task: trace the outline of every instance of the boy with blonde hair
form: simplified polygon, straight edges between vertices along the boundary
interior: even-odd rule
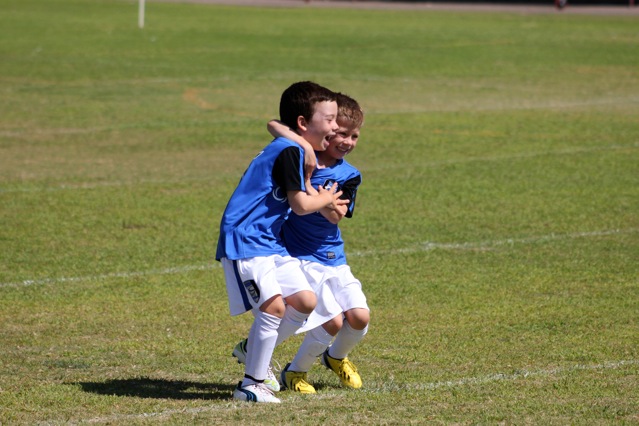
[[[361,182],[361,173],[344,159],[357,145],[364,116],[359,104],[349,96],[337,93],[338,111],[337,122],[339,127],[326,150],[317,153],[317,168],[311,178],[312,187],[330,187],[337,183],[343,199],[348,199],[349,203],[334,209],[322,208],[319,212],[304,216],[291,214],[282,227],[283,240],[291,255],[301,260],[303,270],[317,297],[317,306],[304,325],[298,332],[307,332],[295,357],[281,373],[281,382],[284,387],[300,393],[316,393],[315,389],[307,380],[307,374],[318,356],[324,366],[337,374],[343,385],[356,389],[362,387],[362,380],[354,364],[348,359],[348,355],[367,333],[370,316],[370,312],[360,281],[355,278],[347,264],[343,241],[338,224],[344,217],[349,218],[353,216],[357,191]]]

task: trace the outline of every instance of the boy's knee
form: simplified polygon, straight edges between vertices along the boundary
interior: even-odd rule
[[[341,329],[343,325],[343,320],[342,315],[339,315],[323,324],[322,326],[327,333],[333,336],[335,336]]]
[[[317,303],[317,299],[315,293],[311,291],[301,291],[286,298],[286,303],[290,305],[294,308],[300,313],[309,314],[315,309]]]
[[[277,317],[279,318],[283,318],[285,311],[286,307],[282,298],[280,295],[277,295],[268,300],[261,305],[259,309],[261,311]]]
[[[356,308],[345,312],[346,320],[352,329],[357,330],[362,330],[367,327],[370,321],[370,311],[366,309],[360,308]]]

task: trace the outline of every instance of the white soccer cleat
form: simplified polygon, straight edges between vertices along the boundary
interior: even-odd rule
[[[281,400],[274,396],[274,393],[262,383],[249,385],[244,387],[241,387],[242,382],[239,382],[237,387],[233,393],[233,398],[238,400],[259,403],[281,403]]]
[[[267,388],[273,392],[280,392],[280,385],[275,374],[270,365],[267,370],[267,376],[264,382]],[[237,344],[233,350],[232,355],[233,357],[237,358],[237,362],[241,364],[245,364],[246,358],[246,352],[247,339],[244,339]]]
[[[245,364],[246,360],[246,351],[247,339],[244,339],[238,343],[234,348],[232,354],[233,357],[237,358],[237,362],[243,364]]]

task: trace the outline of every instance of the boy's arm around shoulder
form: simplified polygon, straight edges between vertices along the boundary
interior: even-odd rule
[[[300,135],[293,131],[290,127],[278,120],[272,120],[267,123],[267,129],[272,136],[276,138],[279,137],[283,137],[297,143],[303,148],[304,152],[305,175],[309,179],[317,164],[316,156],[314,150],[308,141]]]

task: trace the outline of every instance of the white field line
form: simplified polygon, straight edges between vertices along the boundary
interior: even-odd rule
[[[410,391],[421,391],[464,386],[489,383],[500,381],[511,381],[539,377],[553,376],[578,371],[613,369],[629,366],[639,365],[639,360],[621,360],[619,361],[610,361],[595,365],[587,365],[579,364],[572,366],[538,370],[521,370],[511,374],[497,373],[481,377],[462,378],[457,380],[418,384],[385,383],[377,390],[370,390],[370,392],[392,392],[405,390]]]
[[[433,391],[437,389],[463,387],[499,382],[525,380],[532,378],[557,376],[574,372],[607,370],[639,365],[639,360],[622,360],[618,361],[610,361],[594,365],[577,364],[573,366],[534,370],[521,370],[511,374],[501,373],[496,373],[484,376],[462,378],[455,380],[417,384],[383,383],[373,388],[369,387],[360,391],[366,393],[385,393],[406,391],[410,392],[419,391]],[[245,403],[231,401],[223,406],[209,405],[198,407],[132,414],[117,414],[80,420],[72,423],[64,422],[64,424],[90,424],[134,421],[142,419],[161,419],[182,414],[191,415],[209,412],[215,412],[235,410],[242,408]],[[336,396],[336,393],[328,392],[317,396],[323,399],[330,399]],[[59,424],[59,421],[51,420],[43,424]]]
[[[477,242],[448,243],[428,242],[424,242],[412,247],[401,248],[387,251],[382,253],[378,250],[363,251],[348,253],[349,256],[368,256],[380,254],[407,254],[426,251],[430,251],[438,249],[447,250],[461,250],[478,251],[489,250],[493,248],[506,245],[511,246],[523,244],[532,244],[573,239],[606,236],[610,235],[635,233],[639,232],[639,228],[630,228],[626,229],[619,229],[599,231],[564,234],[552,234],[522,238],[511,238],[500,240],[489,240]]]
[[[161,269],[153,269],[145,271],[138,271],[111,273],[74,277],[45,278],[41,279],[25,280],[20,282],[6,283],[0,283],[0,288],[9,287],[22,287],[38,285],[55,284],[74,282],[97,281],[122,278],[125,279],[153,275],[166,275],[187,273],[193,271],[198,271],[209,270],[219,265],[211,260],[211,264],[191,265]]]
[[[463,164],[477,162],[492,162],[549,156],[573,155],[577,154],[593,152],[610,151],[639,148],[639,142],[627,145],[614,145],[587,147],[577,147],[555,150],[524,153],[508,155],[492,156],[485,156],[453,159],[441,161],[422,163],[415,166],[417,168],[434,168],[457,164]],[[111,181],[91,183],[71,184],[61,184],[57,186],[34,188],[0,188],[0,194],[5,193],[25,193],[46,192],[82,189],[90,190],[98,188],[111,187],[130,186],[144,184],[177,184],[189,182],[202,182],[209,181],[213,177],[202,177],[200,178],[168,180],[156,179],[145,179],[137,181]],[[379,167],[361,167],[362,170],[367,172],[393,169],[401,166],[383,166]],[[405,165],[400,168],[406,169]]]
[[[0,188],[0,194],[5,193],[26,193],[49,192],[53,192],[69,190],[89,190],[102,188],[119,187],[141,185],[155,185],[182,184],[202,182],[212,182],[214,178],[212,175],[208,177],[200,177],[173,179],[143,179],[132,181],[105,181],[90,183],[66,184],[61,184],[57,186],[41,187],[31,188],[27,187],[19,188]]]
[[[429,242],[424,242],[412,247],[387,250],[373,250],[348,253],[348,256],[363,257],[377,255],[386,255],[405,254],[428,251],[439,249],[444,250],[489,250],[494,247],[507,245],[512,246],[522,244],[533,244],[546,242],[624,234],[639,233],[639,228],[620,229],[564,234],[552,234],[522,238],[512,238],[500,240],[490,240],[478,242],[445,243]],[[161,269],[154,269],[143,271],[120,272],[76,277],[45,278],[12,282],[0,283],[0,288],[21,287],[72,282],[99,281],[109,279],[123,279],[153,275],[164,275],[188,273],[188,272],[210,270],[219,267],[219,263],[213,261],[197,265],[190,265]]]

